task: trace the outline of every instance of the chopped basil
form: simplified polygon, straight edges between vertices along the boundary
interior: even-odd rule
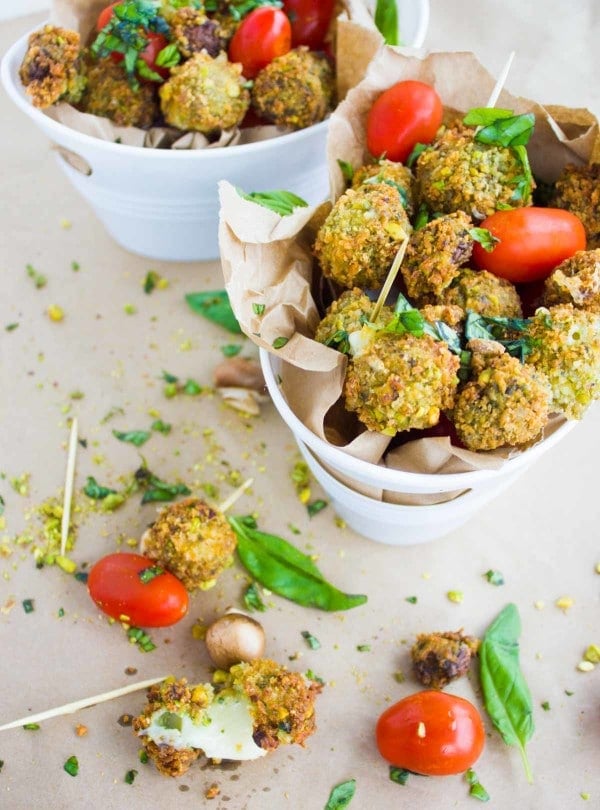
[[[138,74],[141,78],[159,83],[165,82],[164,81],[163,77],[155,71],[152,70],[144,59],[138,58],[135,63],[135,67]]]
[[[307,630],[301,632],[302,637],[304,638],[308,646],[311,650],[315,650],[320,649],[321,645],[318,639]]]
[[[258,316],[262,316],[264,313],[267,305],[263,304],[253,303],[252,305],[253,313]]]
[[[34,612],[34,600],[30,598],[22,600],[22,605],[25,613],[28,614]]]
[[[330,337],[325,341],[325,345],[335,349],[344,354],[350,354],[349,333],[345,330],[338,330]]]
[[[397,3],[393,0],[377,0],[374,17],[375,24],[384,38],[386,44],[394,46],[401,44],[399,33],[399,21]]]
[[[151,434],[149,431],[137,430],[123,432],[121,431],[113,430],[112,433],[119,441],[130,443],[137,447],[142,446],[150,438]]]
[[[175,43],[170,43],[162,49],[157,55],[155,60],[155,64],[160,67],[171,68],[177,65],[181,60],[181,54]]]
[[[394,782],[403,786],[407,784],[409,777],[411,774],[410,770],[391,765],[393,766],[389,766],[389,776],[390,780]]]
[[[356,779],[351,779],[337,785],[332,789],[326,804],[324,810],[343,810],[348,807],[355,794],[356,788]]]
[[[357,651],[362,652],[370,652],[372,647],[368,644],[361,644],[356,646]]]
[[[158,566],[150,566],[143,569],[138,572],[138,576],[143,584],[148,584],[157,577],[164,574],[164,569]]]
[[[427,207],[423,202],[419,207],[419,208],[415,217],[414,224],[414,230],[417,231],[421,229],[427,225],[429,221],[429,212]]]
[[[134,769],[130,769],[132,770],[127,771],[124,778],[124,782],[129,785],[133,784],[135,779],[138,774],[138,771]]]
[[[139,750],[138,757],[141,764],[147,764],[149,760],[149,758],[147,752],[144,748],[143,748]]]
[[[411,604],[416,604],[418,600],[417,596],[410,596],[405,598],[405,601]]]
[[[156,723],[158,726],[166,729],[177,730],[181,731],[183,726],[182,718],[178,713],[166,711],[157,718]]]
[[[37,271],[31,264],[26,264],[26,270],[28,277],[32,279],[36,288],[40,289],[46,286],[47,282],[47,277]]]
[[[60,607],[57,614],[58,618],[60,618],[64,617],[65,613],[64,609],[61,607],[61,609]]]
[[[71,263],[71,267],[72,271],[77,272],[81,269],[81,268],[80,264],[76,261],[73,260]]]
[[[470,786],[469,795],[481,801],[486,802],[490,800],[490,796],[482,785],[473,769],[468,769],[465,774],[465,778]]]
[[[100,421],[100,424],[105,424],[117,415],[124,415],[125,413],[124,409],[118,406],[113,406],[105,415]]]
[[[100,485],[93,476],[88,476],[86,484],[83,489],[83,491],[89,498],[97,500],[102,500],[111,494],[116,494],[116,490]]]
[[[253,583],[249,585],[244,594],[244,603],[248,610],[252,611],[265,612],[267,607],[261,596],[256,583]]]
[[[509,119],[514,116],[514,112],[511,110],[493,107],[484,107],[482,108],[473,108],[467,113],[463,119],[463,123],[468,126],[479,126],[483,127],[492,125],[498,121]]]
[[[496,237],[487,229],[479,227],[475,227],[468,230],[471,237],[483,247],[486,252],[492,252],[496,244],[501,241]]]
[[[423,152],[430,148],[429,145],[423,143],[417,142],[413,148],[406,161],[406,165],[411,168]]]
[[[162,375],[162,379],[168,383],[169,383],[173,384],[178,382],[179,378],[176,376],[168,372],[163,370]]]
[[[156,287],[160,277],[158,273],[154,270],[150,270],[146,275],[144,282],[143,289],[146,294],[150,294]]]
[[[541,703],[541,707],[543,710],[547,712],[550,711],[551,707],[549,702],[547,701],[545,701]]]
[[[484,316],[472,311],[468,311],[465,327],[465,339],[468,341],[475,338],[481,338],[487,340],[493,340],[502,344],[510,355],[516,357],[523,362],[528,354],[534,349],[535,342],[527,333],[528,326],[532,322],[528,319]],[[513,337],[516,332],[520,337]]]
[[[272,342],[272,347],[277,350],[283,347],[289,342],[289,338],[285,337],[278,337]]]
[[[225,290],[191,293],[185,296],[187,303],[194,312],[235,334],[241,334],[242,330],[234,314],[230,304],[229,298]]]
[[[15,330],[19,327],[19,323],[13,322],[15,323],[10,323],[5,326],[5,331],[10,332]]]
[[[351,183],[354,177],[354,170],[353,166],[349,162],[339,159],[338,158],[337,162],[340,169],[344,178],[347,183]]]
[[[313,669],[308,669],[305,674],[305,675],[308,679],[320,684],[324,685],[325,681],[320,677],[314,673]]]
[[[185,395],[191,396],[195,396],[202,393],[203,389],[201,385],[196,381],[192,379],[188,379],[183,386],[182,391]]]
[[[28,724],[23,725],[23,729],[35,731],[40,729],[40,725],[37,723],[26,723]]]
[[[132,644],[136,644],[142,652],[150,652],[157,648],[154,644],[150,636],[141,629],[136,627],[130,627],[127,631],[127,636]]]
[[[151,430],[162,433],[164,435],[168,435],[172,429],[172,425],[163,421],[162,419],[156,419],[151,425]]]
[[[274,212],[282,216],[287,216],[292,214],[295,208],[300,207],[307,207],[308,203],[298,196],[291,192],[283,190],[244,193],[241,189],[237,189],[239,195],[244,199],[253,202]]]
[[[228,358],[235,357],[241,352],[242,348],[241,344],[229,344],[221,346],[221,351],[224,356]]]
[[[501,572],[496,570],[490,569],[484,575],[489,583],[496,586],[502,586],[505,582],[504,578]]]
[[[328,502],[322,499],[318,499],[306,505],[307,511],[310,519],[328,506]]]
[[[79,765],[78,760],[76,756],[70,756],[65,762],[63,768],[70,776],[74,777],[78,775],[79,769]]]
[[[135,479],[140,486],[145,490],[141,501],[142,505],[151,502],[167,502],[173,500],[180,495],[191,495],[191,490],[184,484],[169,484],[163,481],[153,474],[146,467],[142,467],[135,472]]]
[[[74,575],[75,580],[83,584],[87,584],[88,579],[89,575],[87,572],[81,571],[77,571]]]

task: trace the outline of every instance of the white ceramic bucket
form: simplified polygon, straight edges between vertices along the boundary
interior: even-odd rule
[[[394,545],[410,545],[430,541],[447,534],[465,523],[488,502],[516,480],[537,459],[568,433],[577,423],[568,421],[543,441],[507,462],[498,470],[480,470],[451,474],[419,474],[389,468],[360,460],[327,443],[314,434],[301,422],[288,405],[278,383],[282,370],[280,358],[260,349],[260,359],[266,383],[273,402],[284,421],[291,430],[302,453],[314,475],[330,498],[337,513],[357,532],[376,541]],[[404,493],[423,494],[450,493],[467,490],[464,494],[444,503],[408,506],[381,502],[356,492],[335,477],[336,473],[343,479],[348,479],[380,489]]]

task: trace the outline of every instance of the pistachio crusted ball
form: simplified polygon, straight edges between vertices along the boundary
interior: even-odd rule
[[[415,300],[424,303],[433,303],[459,274],[459,268],[468,261],[472,253],[474,240],[470,234],[472,223],[469,217],[463,212],[457,212],[433,220],[419,230],[412,234],[401,269],[409,296]]]
[[[318,326],[314,338],[318,342],[338,348],[347,339],[348,335],[361,329],[365,321],[369,321],[375,305],[360,289],[355,287],[351,290],[344,291],[340,297],[332,302]],[[384,306],[381,311],[379,323],[387,323],[393,318],[392,308]]]
[[[236,537],[224,515],[199,499],[187,498],[164,509],[145,533],[143,539],[143,553],[180,579],[188,590],[201,589],[205,590],[213,586],[219,574],[232,563],[237,542]]]
[[[420,201],[426,203],[431,211],[445,213],[464,211],[477,220],[482,220],[503,206],[519,207],[531,204],[531,194],[523,194],[520,186],[523,176],[523,166],[512,148],[475,142],[474,129],[457,122],[451,127],[441,129],[431,147],[422,152],[417,161],[416,168],[417,193]]]
[[[570,258],[560,264],[545,281],[543,301],[545,306],[551,306],[556,304],[571,303],[574,307],[600,313],[600,248],[589,251],[579,251]]]
[[[415,643],[411,649],[411,656],[413,663],[413,668],[418,681],[428,688],[442,689],[452,681],[467,673],[479,645],[478,639],[464,635],[460,632],[437,633],[419,634]]]
[[[442,292],[439,300],[447,305],[453,305],[490,317],[522,317],[521,301],[514,285],[510,282],[494,275],[484,270],[477,271],[466,268],[462,268],[450,286]]]
[[[572,164],[567,165],[556,183],[554,192],[550,200],[550,204],[567,210],[579,217],[585,228],[588,249],[600,248],[600,164],[596,163],[586,166],[576,166]]]
[[[412,230],[399,193],[396,189],[386,184],[363,185],[359,189],[348,189],[338,200],[317,234],[314,250],[325,276],[331,278],[342,286],[349,288],[356,286],[368,289],[375,289],[381,286],[402,243]]]
[[[155,119],[158,109],[155,87],[148,83],[142,83],[136,88],[132,87],[122,65],[114,62],[109,58],[97,60],[91,59],[86,66],[86,87],[78,107],[81,111],[110,119],[119,126],[134,126],[144,128],[150,127]]]
[[[526,362],[545,374],[549,380],[552,391],[552,410],[562,413],[570,419],[580,419],[589,405],[595,400],[600,398],[600,314],[575,309],[570,303],[548,308],[538,309],[527,331],[533,346],[531,353],[526,358]]]
[[[550,388],[546,376],[535,369],[524,365],[516,358],[507,354],[502,345],[491,342],[478,351],[477,341],[469,342],[469,347],[473,352],[471,367],[471,378],[458,392],[452,414],[452,420],[461,441],[469,450],[491,450],[505,446],[518,446],[533,440],[538,436],[548,420],[551,398]]]
[[[332,68],[326,57],[315,53],[302,46],[277,57],[258,73],[254,81],[252,92],[252,105],[258,115],[262,118],[277,125],[297,129],[305,128],[323,120],[331,108],[334,88]]]
[[[172,68],[170,77],[159,89],[161,108],[167,124],[185,130],[194,130],[209,135],[221,130],[234,127],[241,122],[249,106],[250,97],[241,72],[241,65],[230,63],[224,52],[213,58],[203,51],[195,54],[180,66]]]
[[[414,210],[414,194],[413,190],[414,178],[412,171],[401,163],[382,159],[377,162],[365,165],[355,171],[352,180],[352,188],[356,189],[364,183],[370,184],[383,183],[396,187],[399,191],[408,216],[411,216]]]
[[[458,381],[457,372],[459,365],[459,359],[450,352],[445,343],[433,339],[426,335],[419,337],[407,333],[402,335],[382,332],[377,335],[361,354],[357,354],[349,364],[343,390],[346,408],[357,413],[358,418],[370,429],[387,435],[395,435],[398,431],[428,428],[438,423],[441,410],[451,408]]]
[[[85,83],[79,72],[80,35],[76,32],[52,25],[45,25],[42,29],[33,33],[29,37],[27,51],[19,70],[19,76],[35,107],[46,108],[62,99],[74,102],[79,100]]]
[[[219,34],[219,23],[209,19],[203,10],[185,6],[176,10],[170,20],[172,42],[176,44],[179,51],[184,57],[189,58],[195,53],[203,51],[215,58],[224,47],[224,43]]]

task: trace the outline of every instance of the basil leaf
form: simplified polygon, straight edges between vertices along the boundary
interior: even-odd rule
[[[138,58],[135,63],[135,67],[139,76],[147,80],[159,83],[165,82],[162,76],[150,68],[144,59]]]
[[[220,291],[190,293],[185,296],[187,303],[194,312],[235,334],[241,334],[242,330],[232,310],[226,290],[218,290]]]
[[[308,631],[302,631],[301,634],[305,640],[308,646],[312,650],[317,650],[321,648],[321,644],[317,638],[312,634]]]
[[[307,207],[308,203],[298,196],[291,192],[283,190],[244,193],[241,189],[237,189],[239,195],[244,199],[253,202],[274,212],[282,216],[287,216],[293,213],[294,209],[298,207]]]
[[[152,476],[146,490],[143,495],[141,503],[142,505],[153,502],[168,502],[173,500],[180,495],[191,495],[191,490],[184,484],[176,484],[170,485]]]
[[[251,11],[262,6],[269,6],[277,8],[282,8],[283,4],[280,0],[230,0],[228,7],[229,12],[234,20],[238,21],[242,19]],[[218,10],[218,6],[215,10]]]
[[[417,142],[408,156],[406,163],[406,167],[412,168],[414,164],[422,153],[428,149],[429,145],[419,142]]]
[[[139,571],[138,572],[138,576],[143,584],[147,584],[157,577],[163,574],[165,570],[157,566],[150,566]]]
[[[522,758],[528,782],[532,783],[532,775],[525,748],[534,733],[533,706],[531,695],[519,665],[519,645],[518,641],[521,631],[521,625],[517,606],[509,603],[488,628],[479,649],[480,675],[485,708],[493,723],[507,745],[518,747]]]
[[[355,794],[356,786],[356,779],[352,779],[339,784],[333,788],[326,804],[324,810],[344,810],[344,808],[348,807]]]
[[[347,183],[351,183],[354,177],[354,167],[349,162],[339,159],[338,158],[337,162],[340,169],[344,178]]]
[[[474,108],[468,111],[463,119],[463,123],[468,126],[480,126],[484,127],[489,126],[499,121],[514,117],[514,112],[511,110],[492,107],[486,107],[482,108]]]
[[[422,229],[428,223],[429,219],[429,213],[428,209],[426,205],[422,203],[419,208],[415,217],[414,224],[413,226],[415,231]]]
[[[374,17],[375,24],[383,36],[387,45],[400,45],[398,9],[395,0],[377,0]]]
[[[389,766],[389,776],[390,780],[394,782],[403,786],[406,785],[411,774],[409,770],[395,766]]]
[[[162,419],[156,419],[151,425],[151,430],[162,433],[164,435],[168,435],[172,429],[172,425],[163,421]]]
[[[409,311],[414,310],[414,308],[403,294],[399,293],[394,310],[395,314],[398,314]]]
[[[181,54],[175,43],[170,43],[163,48],[157,55],[155,60],[155,64],[160,67],[171,68],[177,65],[181,60]]]
[[[310,519],[328,506],[328,502],[321,499],[316,500],[307,504],[307,509]]]
[[[349,333],[345,330],[339,330],[326,340],[324,345],[331,347],[344,354],[350,354]]]
[[[310,558],[282,538],[262,532],[244,524],[242,519],[231,516],[228,520],[236,534],[238,541],[237,552],[242,563],[257,581],[270,590],[300,605],[315,607],[328,611],[346,610],[367,602],[367,596],[345,594],[326,581],[319,570]]]
[[[455,354],[460,355],[462,350],[461,347],[460,339],[457,332],[451,327],[442,321],[437,320],[435,323],[434,328],[437,333],[439,339],[447,343],[450,350]]]
[[[289,338],[281,336],[282,337],[278,337],[272,342],[272,347],[277,350],[284,347],[289,341]]]
[[[113,430],[112,432],[115,437],[116,438],[121,441],[130,443],[137,447],[141,446],[150,438],[151,434],[149,431],[140,430],[136,431],[130,431],[124,432]]]
[[[514,202],[521,200],[528,200],[531,194],[533,186],[533,177],[530,165],[527,151],[524,145],[514,145],[513,147],[516,154],[520,161],[523,168],[523,175],[519,176],[517,186],[510,200]]]
[[[496,244],[501,241],[496,237],[487,229],[479,227],[470,228],[468,232],[471,237],[483,247],[486,252],[492,252]]]
[[[490,125],[485,127],[475,134],[474,139],[481,143],[498,145],[504,147],[523,145],[527,144],[533,132],[535,121],[535,117],[533,113],[529,113],[497,121]]]
[[[494,336],[488,328],[484,317],[479,314],[469,310],[467,314],[465,325],[465,339],[467,342],[473,339],[495,340]]]
[[[241,344],[227,344],[229,345],[224,345],[220,347],[223,355],[227,358],[231,358],[237,356],[241,352],[242,348]]]
[[[156,271],[150,270],[146,275],[143,286],[143,289],[146,294],[151,294],[157,285],[160,277]]]
[[[88,475],[86,484],[83,489],[84,492],[89,498],[97,500],[103,500],[109,495],[116,494],[116,490],[105,487],[98,484],[94,477]]]
[[[263,600],[257,587],[256,583],[252,583],[246,590],[244,594],[244,603],[247,609],[251,611],[266,612],[267,607]]]

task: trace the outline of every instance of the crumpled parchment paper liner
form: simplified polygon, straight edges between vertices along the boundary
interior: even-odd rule
[[[168,127],[152,127],[147,130],[135,127],[116,126],[110,119],[81,112],[70,104],[60,103],[44,110],[45,114],[60,123],[86,135],[131,146],[167,149],[198,149],[227,147],[246,144],[278,137],[292,131],[286,128],[268,125],[248,128],[236,127],[222,132],[217,140],[210,142],[202,133],[186,132]],[[337,65],[343,78],[341,92],[345,95],[348,89],[363,77],[366,67],[382,40],[362,0],[347,0],[342,18],[336,21],[336,38],[339,37],[340,49],[337,53]],[[94,30],[99,12],[107,5],[108,0],[54,0],[50,15],[51,23],[79,32],[82,44],[87,44]]]
[[[310,339],[319,318],[311,292],[313,265],[311,249],[315,226],[323,215],[318,209],[297,209],[291,216],[282,218],[239,197],[234,188],[225,182],[220,184],[221,206],[220,246],[227,291],[244,332],[256,343],[282,359],[279,375],[283,394],[297,417],[319,437],[358,459],[404,471],[434,475],[483,470],[498,470],[509,460],[528,448],[509,448],[477,453],[452,446],[448,437],[422,438],[388,450],[390,438],[357,427],[356,419],[344,411],[340,401],[346,364],[346,357]],[[411,78],[434,84],[450,114],[462,114],[472,107],[485,105],[496,81],[470,53],[434,53],[422,60],[385,46],[374,59],[363,82],[353,88],[331,118],[328,145],[332,199],[336,199],[346,189],[337,163],[338,157],[358,166],[370,159],[364,147],[365,118],[375,97],[384,89],[401,80]],[[497,105],[523,112],[532,111],[536,114],[536,131],[528,151],[536,175],[551,182],[568,162],[585,163],[598,151],[598,122],[587,110],[572,110],[562,107],[544,107],[527,99],[514,97],[504,90]],[[364,485],[326,467],[336,478],[357,491],[379,500],[412,505],[442,503],[460,496],[467,490],[427,494],[389,492]],[[530,447],[548,437],[566,421],[562,416],[552,416],[542,435]],[[277,351],[272,346],[277,337],[289,338],[289,342]],[[262,319],[253,314],[253,304],[266,304]]]

